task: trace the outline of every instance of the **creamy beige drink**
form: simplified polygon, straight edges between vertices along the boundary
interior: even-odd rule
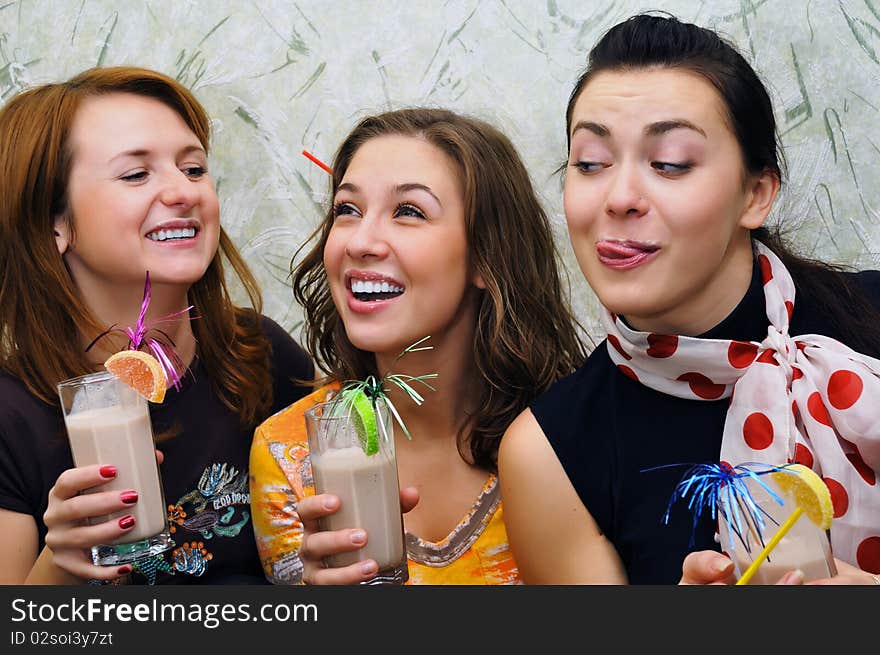
[[[156,535],[165,529],[166,514],[160,480],[156,463],[151,427],[147,408],[145,404],[139,406],[113,407],[87,410],[68,416],[66,420],[67,431],[76,467],[97,464],[111,464],[117,468],[118,473],[113,480],[92,490],[97,492],[135,490],[138,494],[138,501],[133,505],[110,515],[93,518],[92,523],[118,519],[127,514],[135,516],[135,527],[114,543],[131,543]]]
[[[348,565],[364,559],[375,559],[380,571],[399,565],[404,554],[404,542],[400,510],[398,477],[395,462],[382,452],[368,457],[358,445],[344,448],[328,450],[318,455],[311,455],[312,469],[316,485],[340,497],[340,509],[334,514],[325,518],[322,527],[326,530],[336,530],[356,527],[364,529],[368,536],[368,544],[359,550],[340,554],[331,558],[330,565],[338,567]]]
[[[806,515],[802,515],[773,549],[748,583],[754,585],[776,584],[788,571],[799,569],[804,573],[805,581],[827,578],[836,574],[836,569],[826,533],[810,520]],[[760,531],[760,540],[756,527],[747,519],[744,509],[739,514],[739,529],[743,532],[742,539],[734,533],[732,543],[727,524],[723,518],[719,518],[719,532],[722,549],[731,556],[735,563],[735,572],[738,578],[742,575],[776,533],[779,526],[783,524],[793,510],[793,501],[789,499],[785,505],[780,506],[763,486],[750,479],[747,484],[753,499],[763,513],[765,524]],[[785,499],[784,495],[770,476],[763,476],[762,482],[778,496]]]
[[[129,513],[135,517],[135,526],[114,542],[91,546],[92,562],[99,565],[117,565],[162,552],[175,546],[168,530],[164,500],[147,404],[142,396],[110,373],[95,373],[59,383],[58,389],[75,467],[99,464],[116,466],[117,474],[113,479],[83,493],[137,491],[137,502],[108,516],[90,517],[91,524],[117,520]]]
[[[358,424],[353,412],[347,413],[329,403],[322,403],[306,411],[306,424],[309,441],[311,467],[317,494],[327,493],[339,496],[341,506],[335,513],[322,519],[320,529],[327,531],[357,528],[367,531],[367,543],[363,548],[326,558],[326,565],[334,567],[348,566],[364,559],[374,559],[378,564],[378,574],[365,584],[401,584],[409,578],[393,437],[389,413],[382,405],[378,407],[374,425],[376,439],[369,448],[361,441],[365,428]]]

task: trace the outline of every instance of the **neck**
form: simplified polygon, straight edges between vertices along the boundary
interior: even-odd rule
[[[136,324],[140,313],[143,287],[136,290],[126,286],[98,296],[85,294],[90,309],[100,324],[106,328],[112,326],[123,329]],[[144,320],[147,325],[164,316],[184,310],[188,306],[187,297],[187,289],[176,285],[154,284],[151,289],[151,300]],[[189,311],[155,326],[167,335],[174,344],[174,348],[184,365],[189,366],[195,354],[195,341],[190,322]],[[112,332],[98,340],[88,352],[89,360],[98,365],[102,363],[112,354],[128,346],[128,337],[118,332]],[[83,335],[84,347],[100,334]]]
[[[433,350],[412,352],[397,360],[397,353],[392,356],[376,354],[377,368],[380,377],[395,373],[414,376],[436,373],[438,377],[426,380],[435,390],[430,389],[418,382],[411,382],[410,386],[424,398],[423,404],[419,406],[401,389],[393,383],[384,385],[389,389],[388,395],[413,438],[410,448],[417,449],[441,442],[455,444],[455,437],[476,409],[472,401],[474,395],[471,391],[475,376],[469,348],[464,344],[473,344],[474,322],[469,317],[462,325],[466,328],[444,337],[434,337],[425,345],[433,345]],[[407,439],[395,421],[395,437]]]

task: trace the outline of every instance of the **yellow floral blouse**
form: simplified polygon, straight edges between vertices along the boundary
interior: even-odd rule
[[[304,417],[305,410],[327,399],[329,394],[340,387],[337,383],[321,388],[268,419],[257,428],[250,454],[250,487],[253,522],[260,558],[267,578],[275,584],[300,584],[302,579],[303,565],[298,555],[303,528],[296,511],[297,500],[314,493]],[[509,548],[496,476],[491,473],[468,513],[448,536],[439,542],[429,542],[407,533],[409,584],[518,584],[520,580],[517,567]]]

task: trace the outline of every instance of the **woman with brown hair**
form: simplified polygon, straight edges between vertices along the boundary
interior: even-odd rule
[[[412,505],[418,494],[419,504],[404,517],[408,548],[410,584],[494,584],[518,582],[518,571],[508,549],[496,473],[497,446],[506,427],[537,394],[581,363],[584,353],[563,295],[549,222],[534,193],[526,170],[510,141],[491,125],[439,109],[406,109],[364,118],[342,143],[333,163],[332,204],[317,232],[318,240],[293,272],[295,295],[305,308],[308,348],[327,375],[327,385],[265,422],[256,432],[251,458],[252,491],[258,544],[267,577],[275,583],[344,584],[366,582],[378,572],[375,560],[364,560],[343,568],[323,568],[321,562],[328,555],[360,549],[369,537],[362,528],[317,533],[317,519],[338,511],[339,499],[328,494],[313,496],[303,413],[348,380],[397,373],[406,375],[439,374],[420,408],[396,390],[388,392],[413,437],[410,442],[396,426],[395,445],[404,505]],[[428,335],[433,348],[397,357],[403,349]]]
[[[166,562],[153,562],[147,572],[164,571],[172,582],[240,582],[259,577],[247,496],[247,459],[253,427],[306,392],[292,380],[312,378],[310,359],[277,324],[260,315],[261,300],[255,279],[220,225],[217,194],[207,168],[209,118],[192,94],[173,79],[146,69],[122,67],[88,70],[63,83],[42,85],[11,98],[0,112],[0,397],[0,531],[7,537],[0,546],[4,582],[56,583],[114,579],[132,567],[98,567],[89,562],[88,547],[118,538],[134,527],[133,516],[86,526],[86,520],[135,505],[138,491],[79,493],[115,478],[117,461],[74,469],[55,388],[59,381],[101,369],[103,360],[127,344],[113,332],[94,340],[113,326],[135,325],[139,313],[146,272],[150,273],[153,293],[146,320],[182,312],[162,325],[187,371],[162,405],[150,406],[154,433],[162,439],[164,491],[177,545]],[[226,263],[248,294],[252,309],[233,305],[223,273]],[[224,512],[212,509],[219,500]]]

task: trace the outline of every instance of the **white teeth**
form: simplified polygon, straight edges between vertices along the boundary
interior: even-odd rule
[[[195,228],[191,227],[186,228],[172,229],[162,229],[148,234],[147,237],[151,240],[159,242],[171,239],[191,238],[195,236],[196,232]]]
[[[384,281],[375,281],[351,279],[351,287],[352,293],[399,293],[403,292],[403,287]]]

